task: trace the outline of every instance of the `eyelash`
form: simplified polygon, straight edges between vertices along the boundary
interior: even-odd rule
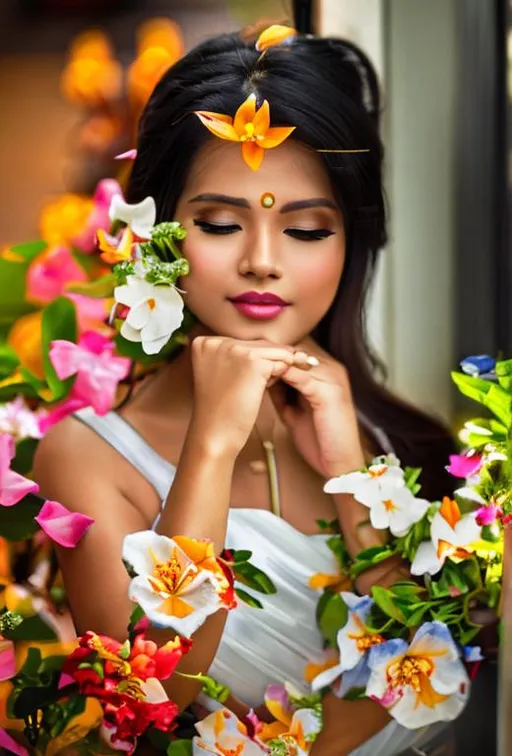
[[[288,228],[283,232],[287,235],[297,240],[309,242],[322,240],[336,233],[328,229],[317,229],[311,230],[295,228]],[[215,224],[199,220],[193,220],[194,225],[198,227],[205,233],[217,235],[228,235],[236,232],[242,229],[239,225],[231,225]]]

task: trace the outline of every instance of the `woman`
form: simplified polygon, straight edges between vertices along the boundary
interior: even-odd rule
[[[194,647],[180,666],[183,672],[207,671],[232,689],[231,707],[238,711],[261,705],[266,684],[287,679],[300,686],[304,666],[322,651],[313,616],[316,598],[306,583],[310,573],[325,571],[327,553],[316,520],[338,520],[351,553],[380,542],[380,536],[366,524],[366,510],[349,496],[327,496],[322,489],[326,479],[360,467],[374,455],[393,449],[405,465],[423,466],[423,495],[439,498],[449,487],[441,472],[453,445],[443,426],[391,395],[374,377],[376,365],[364,337],[363,304],[379,250],[386,239],[382,176],[382,149],[378,132],[379,98],[375,74],[364,54],[344,41],[298,37],[262,52],[233,34],[206,42],[188,54],[161,79],[144,112],[127,201],[139,202],[149,195],[155,198],[159,221],[178,219],[188,231],[182,251],[190,263],[190,274],[182,283],[188,308],[197,318],[190,345],[142,386],[119,411],[101,419],[86,411],[56,427],[39,445],[35,473],[43,494],[96,519],[95,525],[76,549],[58,554],[77,631],[90,629],[124,639],[131,606],[127,598],[128,579],[119,556],[124,535],[154,526],[161,534],[213,539],[216,547],[251,548],[254,561],[277,583],[277,596],[266,597],[264,612],[244,607],[211,617],[195,636]],[[360,753],[394,754],[404,750],[415,737],[389,721],[386,711],[370,700],[349,702],[326,696],[324,731],[312,750],[313,756],[350,753],[382,730]],[[242,104],[254,110],[267,100],[273,126],[295,128],[279,146],[266,150],[257,171],[255,149],[211,136],[211,113],[234,117]],[[399,565],[385,564],[362,576],[357,587],[363,593],[374,583],[396,581]],[[172,678],[167,691],[183,708],[197,697],[197,684]],[[267,485],[276,466],[279,485]],[[257,145],[249,128],[246,141]]]

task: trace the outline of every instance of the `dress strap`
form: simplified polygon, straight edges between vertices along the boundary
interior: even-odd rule
[[[138,470],[143,477],[155,488],[162,501],[166,499],[176,471],[175,467],[160,456],[128,421],[114,411],[110,412],[103,416],[96,415],[91,406],[77,411],[74,415],[78,420],[92,429]]]

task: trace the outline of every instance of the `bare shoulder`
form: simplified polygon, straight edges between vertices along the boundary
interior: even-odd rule
[[[134,467],[93,430],[73,417],[69,417],[54,426],[39,443],[34,461],[33,474],[39,484],[42,497],[57,499],[70,509],[87,513],[101,505],[107,495],[111,501],[123,502],[139,511],[142,517],[150,522],[158,512],[160,504],[153,488]]]

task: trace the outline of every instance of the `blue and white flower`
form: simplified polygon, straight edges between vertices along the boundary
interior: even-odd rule
[[[391,716],[404,727],[414,729],[440,721],[451,721],[460,714],[468,698],[469,690],[469,679],[449,629],[445,624],[437,621],[423,624],[416,633],[410,645],[403,639],[393,639],[372,648],[368,660],[371,673],[366,690],[367,695],[386,705]]]
[[[341,596],[348,609],[348,618],[346,624],[339,631],[337,635],[337,643],[340,656],[340,660],[338,664],[320,673],[312,682],[312,691],[316,692],[331,685],[341,676],[341,683],[334,691],[338,697],[344,697],[349,690],[356,688],[365,688],[370,675],[370,671],[367,661],[370,649],[374,646],[385,642],[381,635],[369,631],[366,626],[366,621],[374,602],[369,596],[361,597],[349,592],[341,592]]]

